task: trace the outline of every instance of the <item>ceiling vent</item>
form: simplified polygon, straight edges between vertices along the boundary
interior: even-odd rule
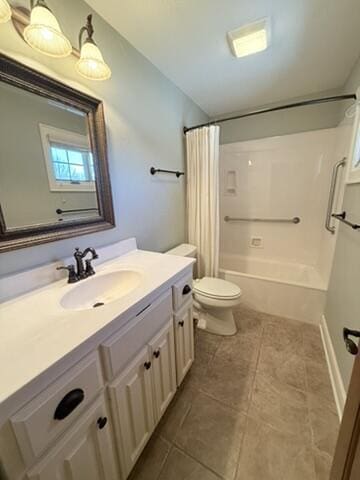
[[[268,48],[270,40],[270,35],[269,20],[266,18],[243,26],[227,33],[228,40],[231,50],[235,57],[239,58],[260,52]]]

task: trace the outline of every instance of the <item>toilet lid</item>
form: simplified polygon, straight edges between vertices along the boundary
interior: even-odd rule
[[[214,298],[238,298],[241,294],[241,289],[235,284],[231,282],[222,279],[210,277],[203,277],[205,278],[195,280],[193,285],[194,291],[206,296]]]

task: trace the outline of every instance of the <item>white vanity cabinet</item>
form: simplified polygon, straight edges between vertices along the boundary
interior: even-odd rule
[[[28,480],[119,480],[111,431],[111,424],[103,395],[102,395],[82,416],[48,454],[33,468],[29,470],[25,477]]]
[[[175,314],[174,319],[175,342],[176,352],[176,363],[177,385],[180,386],[180,385],[191,366],[194,360],[194,356],[193,311],[192,302],[191,300],[185,304],[180,311]]]
[[[171,318],[169,323],[162,329],[156,337],[149,342],[150,354],[152,365],[154,392],[155,419],[159,421],[172,399],[177,389],[175,352],[174,335],[173,322]]]
[[[173,317],[170,291],[147,308],[144,319],[149,328],[143,329],[143,322],[138,322],[129,330],[120,333],[118,338],[112,338],[103,346],[105,350],[104,355],[108,357],[106,363],[110,369],[107,374],[117,370],[117,364],[113,350],[119,348],[124,339],[131,340],[142,339],[140,343],[144,346],[137,355],[109,385],[110,398],[113,415],[122,472],[125,477],[129,474],[151,435],[156,425],[165,411],[176,391],[177,386],[176,381],[175,346],[174,340]],[[149,338],[153,326],[157,324],[157,331]],[[119,362],[123,363],[123,359],[118,354],[117,358]],[[159,324],[163,326],[159,329]]]
[[[116,432],[117,444],[123,476],[126,478],[149,439],[155,427],[155,422],[153,398],[152,372],[148,366],[151,362],[149,352],[146,346],[121,376],[109,386],[111,404],[114,420],[114,427]]]
[[[180,385],[191,366],[194,360],[193,308],[192,293],[192,274],[188,274],[183,277],[173,285],[174,328],[176,355],[176,363],[177,385],[180,386]]]
[[[194,352],[191,283],[190,269],[177,283],[168,285],[161,294],[145,297],[138,304],[138,310],[117,330],[115,318],[108,331],[104,330],[92,340],[91,348],[72,352],[55,375],[53,367],[45,371],[49,382],[44,383],[6,419],[6,427],[0,427],[0,446],[12,444],[7,453],[0,450],[0,479],[9,480],[125,480],[129,474],[193,362]],[[62,415],[56,416],[60,406],[65,404]]]

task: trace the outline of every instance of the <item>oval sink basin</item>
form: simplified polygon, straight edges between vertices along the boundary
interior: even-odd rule
[[[123,270],[97,276],[91,277],[81,282],[64,295],[60,301],[61,306],[66,309],[77,310],[85,310],[100,307],[119,299],[134,290],[140,283],[142,275],[139,272],[130,270]]]

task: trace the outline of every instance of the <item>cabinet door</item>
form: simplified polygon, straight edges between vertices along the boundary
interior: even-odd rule
[[[194,359],[194,339],[193,314],[192,301],[191,301],[181,309],[175,316],[175,338],[176,360],[177,384],[179,386],[190,368]]]
[[[27,480],[115,480],[119,479],[110,429],[111,428],[104,399],[100,397],[93,406],[84,413],[71,429],[41,461],[27,473]]]
[[[173,318],[149,343],[150,349],[150,354],[152,358],[153,381],[154,387],[154,403],[156,420],[159,421],[174,395],[177,387],[176,382],[175,349],[174,339]]]
[[[132,468],[152,433],[155,425],[154,418],[152,391],[151,370],[152,365],[150,358],[148,347],[145,347],[124,372],[109,386],[111,402],[115,419],[115,431],[117,435],[123,472],[125,478]]]

